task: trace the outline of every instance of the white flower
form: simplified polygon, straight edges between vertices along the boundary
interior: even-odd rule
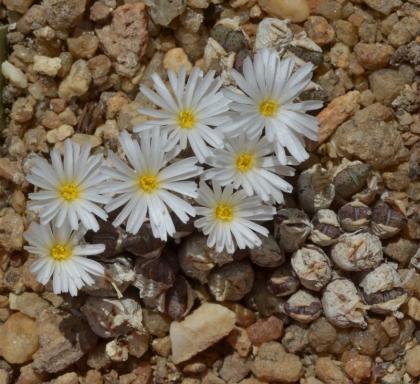
[[[181,150],[185,149],[188,142],[199,162],[203,162],[210,153],[209,146],[223,148],[223,133],[212,127],[219,126],[229,120],[227,114],[229,102],[219,90],[222,84],[220,78],[214,78],[215,72],[210,70],[203,78],[203,73],[199,68],[194,68],[186,83],[186,68],[182,68],[177,76],[171,69],[168,73],[171,90],[167,89],[161,78],[156,74],[152,75],[156,92],[143,85],[139,88],[142,93],[161,109],[157,110],[153,109],[140,109],[140,112],[155,119],[146,122],[134,128],[135,133],[158,126],[162,127],[169,135],[167,152],[178,143]]]
[[[280,61],[277,51],[264,49],[256,53],[253,63],[249,57],[244,60],[243,69],[243,75],[232,69],[232,76],[237,84],[244,94],[240,94],[232,90],[225,90],[226,96],[234,101],[230,106],[232,110],[238,112],[232,123],[226,126],[225,132],[231,134],[246,131],[248,137],[254,138],[261,136],[263,128],[269,141],[273,143],[278,158],[281,163],[286,164],[286,154],[284,148],[287,148],[291,155],[300,163],[309,157],[304,147],[302,135],[312,140],[317,140],[318,122],[317,118],[307,114],[305,112],[322,108],[322,102],[313,100],[296,103],[292,102],[305,88],[309,83],[312,77],[313,65],[308,63],[303,65],[292,74],[295,62],[290,57]]]
[[[55,226],[60,227],[67,221],[73,229],[78,229],[80,220],[86,229],[99,230],[99,225],[95,215],[104,220],[107,220],[107,213],[95,203],[107,203],[109,198],[103,195],[99,185],[105,180],[102,171],[103,160],[101,155],[90,156],[90,146],[86,145],[82,147],[68,139],[64,145],[64,160],[56,149],[51,151],[51,164],[43,158],[37,156],[26,180],[43,190],[29,194],[29,207],[39,213],[41,224],[46,224],[53,220]]]
[[[29,252],[39,258],[31,265],[31,272],[35,274],[37,279],[41,284],[46,285],[52,276],[53,278],[53,289],[54,293],[59,294],[63,292],[68,292],[73,296],[77,295],[77,291],[85,285],[90,285],[94,283],[93,278],[89,275],[100,276],[104,274],[104,267],[99,263],[84,257],[102,253],[105,249],[104,244],[80,244],[86,230],[82,228],[77,231],[73,232],[66,221],[62,226],[58,227],[48,225],[41,225],[33,222],[30,227],[24,234],[25,239],[30,245],[23,247]]]
[[[281,165],[276,156],[271,156],[272,152],[272,148],[269,142],[265,138],[259,139],[257,138],[249,139],[243,134],[238,137],[226,140],[225,149],[215,149],[211,157],[209,157],[207,162],[214,168],[208,170],[204,175],[205,179],[214,180],[223,186],[230,184],[236,189],[242,186],[249,197],[256,194],[266,203],[271,198],[276,202],[281,204],[284,200],[282,191],[289,193],[292,191],[293,187],[279,176],[294,176],[294,169],[285,165]]]
[[[167,234],[173,236],[175,232],[175,227],[168,208],[184,223],[188,222],[190,216],[195,216],[195,209],[188,203],[173,193],[194,198],[197,194],[197,186],[195,182],[185,180],[196,177],[203,171],[196,165],[197,159],[192,157],[176,161],[168,165],[172,158],[169,153],[165,153],[163,149],[167,144],[167,137],[156,128],[152,132],[146,131],[140,135],[140,143],[136,140],[131,139],[127,132],[123,132],[120,136],[120,142],[130,166],[118,158],[114,153],[110,153],[109,158],[115,167],[107,171],[108,176],[113,179],[105,189],[108,193],[114,193],[118,195],[105,207],[108,212],[124,206],[112,224],[117,227],[127,219],[126,230],[131,233],[137,233],[148,215],[152,231],[154,236],[163,240],[167,240]]]
[[[233,192],[233,186],[226,186],[223,190],[217,184],[213,184],[213,191],[208,187],[206,183],[201,182],[197,201],[202,207],[196,207],[198,215],[203,216],[195,221],[195,226],[200,229],[208,238],[207,243],[208,247],[215,247],[217,252],[221,252],[225,249],[230,253],[235,252],[235,242],[239,249],[259,247],[262,242],[258,235],[268,236],[269,231],[264,227],[253,222],[256,221],[267,221],[272,219],[275,212],[275,207],[264,205],[258,197],[248,197],[244,190]]]

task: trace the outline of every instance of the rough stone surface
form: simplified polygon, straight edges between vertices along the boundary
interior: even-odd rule
[[[404,146],[400,133],[398,131],[398,125],[395,121],[391,119],[392,114],[389,109],[378,103],[369,106],[357,112],[352,120],[346,122],[339,127],[333,136],[331,140],[336,149],[339,154],[348,158],[357,158],[371,165],[377,169],[381,169],[401,163],[408,155],[408,150]]]
[[[8,362],[12,364],[22,364],[31,361],[33,354],[37,351],[39,346],[38,339],[38,335],[36,329],[35,321],[24,314],[18,312],[10,316],[4,325],[0,326],[0,355]]]
[[[146,49],[148,37],[146,12],[144,3],[132,3],[126,4],[119,7],[114,11],[111,25],[106,26],[101,29],[97,29],[96,32],[102,45],[104,50],[108,56],[114,59],[116,72],[124,76],[134,76],[140,66],[140,59],[144,54]]]
[[[258,320],[253,324],[247,328],[248,336],[252,344],[256,345],[260,345],[266,342],[272,341],[277,339],[281,337],[283,332],[283,322],[275,316],[270,316],[269,318],[263,319]]]
[[[395,50],[390,45],[377,43],[373,44],[362,43],[358,43],[354,48],[355,55],[358,61],[363,67],[367,69],[372,70],[383,68],[387,66],[391,57]]]
[[[50,306],[48,302],[42,298],[38,294],[31,292],[25,292],[20,295],[18,295],[11,293],[9,296],[9,305],[11,309],[19,311],[24,314],[33,318],[36,318],[42,311]]]
[[[145,4],[149,7],[151,17],[155,23],[163,26],[167,26],[170,22],[185,11],[187,4],[187,0],[145,0]]]
[[[298,356],[286,352],[283,346],[279,343],[273,341],[268,343],[264,343],[259,349],[255,358],[251,365],[251,369],[254,375],[259,379],[270,382],[272,381],[277,382],[292,383],[297,382],[303,373],[303,366]]]
[[[86,353],[96,345],[97,338],[90,329],[86,322],[75,316],[67,312],[54,308],[50,308],[43,311],[36,321],[37,331],[40,336],[40,349],[35,353],[34,358],[33,367],[36,371],[41,372],[55,373],[64,369],[77,362]]]
[[[356,384],[364,382],[369,379],[372,373],[373,365],[372,359],[368,356],[357,354],[345,362],[344,369],[346,373]]]
[[[408,373],[413,377],[420,377],[420,345],[417,345],[412,348],[406,352],[405,360],[406,362],[406,368]]]
[[[93,57],[99,45],[99,40],[95,35],[91,34],[82,34],[81,36],[67,39],[67,44],[70,51],[74,57],[79,58],[88,59]]]
[[[92,78],[87,62],[85,60],[79,59],[72,66],[70,72],[66,78],[62,82],[59,87],[58,92],[59,96],[65,99],[69,99],[73,97],[78,97],[84,95],[88,91]]]
[[[55,77],[60,69],[61,67],[61,61],[59,57],[51,58],[46,56],[36,55],[35,54],[34,59],[33,70],[36,72],[53,77]]]
[[[8,211],[5,215],[0,217],[0,246],[4,248],[7,251],[21,250],[23,245],[23,240],[24,224],[22,216],[17,214],[12,211]]]
[[[250,371],[249,365],[247,364],[247,360],[241,357],[236,353],[226,356],[224,360],[221,368],[219,374],[222,379],[227,383],[232,384],[238,383],[241,380],[247,376]]]
[[[325,18],[321,16],[310,16],[304,25],[305,29],[309,36],[313,41],[319,45],[326,45],[332,42],[335,36],[335,31]]]
[[[390,105],[393,100],[398,96],[400,92],[403,88],[406,83],[406,80],[402,73],[397,70],[391,69],[380,69],[369,75],[369,82],[371,89],[374,94],[377,101],[382,103],[386,105]]]
[[[178,73],[181,67],[184,67],[189,74],[192,69],[192,65],[188,57],[185,52],[182,48],[177,47],[170,50],[165,54],[163,61],[163,65],[166,70],[173,70]]]
[[[326,384],[352,384],[352,381],[348,378],[344,372],[340,367],[337,362],[332,360],[328,357],[321,357],[317,360],[315,368],[317,377],[321,380]]]
[[[258,0],[258,3],[261,8],[271,16],[276,17],[283,19],[288,19],[295,23],[305,21],[309,17],[310,11],[308,4],[306,0]]]
[[[337,127],[358,111],[359,107],[360,91],[350,91],[344,95],[336,98],[329,103],[318,115],[320,125],[319,132],[318,143],[323,143],[334,133]]]
[[[402,4],[401,0],[363,0],[363,2],[371,8],[385,15],[387,15],[391,13],[393,9],[397,8],[398,7]]]
[[[209,347],[227,335],[234,327],[236,317],[234,313],[228,309],[218,304],[205,303],[198,308],[181,322],[172,322],[170,329],[170,337],[172,345],[172,358],[175,364],[188,360],[193,356]]]
[[[408,306],[408,316],[412,318],[414,320],[418,322],[420,322],[420,300],[414,297],[411,297],[408,302],[407,304]]]
[[[3,0],[3,4],[5,5],[8,10],[15,11],[20,13],[24,13],[27,11],[34,1],[35,0]]]
[[[60,30],[66,30],[70,28],[75,26],[80,20],[85,10],[86,4],[86,0],[44,0],[42,4],[44,8],[46,15],[46,19],[48,23],[53,29]]]

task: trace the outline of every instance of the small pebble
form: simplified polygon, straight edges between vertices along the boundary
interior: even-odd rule
[[[28,81],[26,75],[20,69],[16,67],[8,61],[6,59],[1,65],[1,71],[4,77],[9,80],[12,84],[20,88],[27,88],[28,84]]]

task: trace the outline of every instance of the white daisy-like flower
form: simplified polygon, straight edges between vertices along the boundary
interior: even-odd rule
[[[102,253],[105,249],[104,244],[82,244],[81,241],[87,229],[81,228],[77,231],[73,231],[68,223],[64,222],[60,227],[51,226],[50,224],[42,225],[33,222],[30,227],[24,234],[25,240],[30,244],[24,247],[28,252],[37,256],[37,260],[31,265],[31,272],[35,274],[37,279],[41,284],[46,285],[52,276],[53,280],[53,291],[57,294],[68,292],[73,296],[77,295],[78,290],[85,285],[91,285],[95,282],[91,275],[100,276],[104,274],[104,267],[99,263],[86,257]]]
[[[28,204],[29,208],[39,213],[41,224],[47,224],[53,220],[55,226],[60,227],[68,222],[72,229],[77,229],[80,221],[86,229],[99,230],[99,225],[95,216],[99,217],[103,220],[107,220],[107,213],[97,205],[109,202],[109,197],[103,195],[100,186],[105,179],[102,169],[103,160],[102,155],[90,156],[90,145],[81,146],[67,138],[64,144],[64,153],[63,160],[57,149],[51,150],[51,164],[43,158],[37,156],[27,178],[29,182],[42,190],[28,195],[31,200]]]
[[[288,58],[281,61],[276,50],[263,49],[255,54],[253,61],[248,57],[244,60],[243,69],[243,75],[232,69],[232,76],[238,87],[243,91],[243,95],[231,89],[225,90],[225,95],[233,101],[229,108],[239,113],[234,120],[224,128],[226,133],[236,135],[245,131],[250,138],[260,137],[264,128],[268,140],[273,143],[279,161],[286,165],[285,147],[297,161],[301,162],[309,158],[304,146],[303,136],[316,141],[319,123],[317,118],[304,113],[311,110],[316,110],[322,107],[322,102],[313,100],[294,103],[294,99],[300,94],[311,81],[313,65],[309,63],[303,65],[292,74],[295,64],[294,59]]]
[[[211,157],[209,157],[207,163],[213,167],[204,173],[204,178],[214,180],[223,186],[230,184],[237,190],[241,186],[249,197],[256,194],[264,201],[266,202],[272,199],[277,203],[282,203],[284,200],[282,192],[290,193],[294,187],[279,176],[293,176],[295,172],[293,168],[280,163],[276,157],[272,155],[272,147],[268,141],[264,138],[259,139],[257,138],[249,139],[243,134],[238,137],[226,140],[225,149],[215,149]],[[289,160],[292,164],[294,160]]]
[[[239,190],[234,193],[232,185],[227,186],[223,189],[214,182],[212,191],[205,182],[201,182],[197,202],[201,206],[196,208],[198,215],[203,216],[195,221],[195,226],[200,229],[208,238],[207,243],[208,247],[215,248],[217,252],[221,252],[226,249],[230,254],[235,251],[236,245],[239,249],[252,248],[260,246],[262,242],[258,235],[268,236],[269,230],[253,221],[267,221],[272,219],[275,212],[274,207],[263,204],[257,196],[249,197],[244,190]]]
[[[197,197],[197,184],[192,181],[185,181],[201,174],[203,168],[196,166],[197,160],[194,156],[168,164],[173,158],[173,154],[166,153],[162,150],[167,144],[167,136],[158,129],[147,131],[140,134],[140,142],[132,139],[126,131],[120,135],[120,142],[130,166],[125,163],[111,152],[109,157],[114,167],[107,170],[108,177],[113,180],[105,188],[106,192],[118,194],[105,208],[109,212],[124,206],[113,222],[114,226],[119,226],[127,219],[126,230],[131,233],[137,233],[141,227],[147,216],[150,221],[152,232],[155,237],[166,241],[168,233],[172,237],[175,233],[175,227],[170,214],[171,210],[184,223],[188,222],[190,216],[195,216],[195,209],[188,203],[176,195],[187,196],[193,198]]]
[[[223,133],[214,128],[228,121],[229,117],[226,113],[229,109],[229,101],[220,90],[223,81],[215,75],[215,71],[210,71],[204,76],[200,69],[194,68],[187,81],[185,68],[181,68],[178,75],[172,70],[167,71],[171,89],[169,90],[157,74],[152,75],[156,93],[146,86],[141,85],[140,90],[144,95],[161,109],[140,109],[140,112],[154,118],[134,128],[135,133],[158,126],[165,130],[169,135],[167,152],[177,144],[181,150],[186,148],[188,143],[201,164],[210,154],[209,146],[219,148],[223,147]]]

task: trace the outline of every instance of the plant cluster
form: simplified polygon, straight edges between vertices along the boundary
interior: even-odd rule
[[[232,69],[231,75],[237,87],[224,87],[221,79],[212,70],[205,74],[195,67],[188,77],[184,68],[177,73],[168,70],[169,88],[157,74],[153,74],[154,90],[142,85],[139,90],[158,108],[139,110],[150,119],[134,129],[135,137],[123,131],[119,140],[126,159],[110,151],[106,160],[100,155],[91,155],[89,146],[81,147],[69,139],[65,141],[63,158],[55,148],[50,154],[50,162],[39,156],[26,179],[39,189],[30,195],[29,207],[39,214],[40,224],[33,223],[25,235],[28,251],[39,256],[32,269],[41,283],[46,284],[52,276],[54,292],[70,292],[73,296],[85,284],[92,284],[91,275],[103,275],[103,265],[84,256],[100,254],[104,249],[103,244],[85,244],[82,239],[86,230],[99,230],[98,218],[107,220],[109,212],[118,211],[113,222],[114,226],[124,225],[127,232],[135,234],[147,220],[154,236],[164,241],[175,235],[174,217],[185,223],[194,218],[194,225],[208,237],[207,244],[218,252],[257,247],[261,245],[260,236],[268,236],[268,230],[258,222],[271,220],[276,211],[274,205],[283,203],[283,192],[292,192],[292,186],[282,178],[295,174],[292,166],[309,158],[304,146],[304,137],[316,140],[318,127],[317,118],[305,112],[321,108],[321,101],[295,101],[311,80],[313,65],[305,64],[294,71],[295,64],[292,58],[280,59],[276,51],[264,49],[244,61],[242,74]]]

